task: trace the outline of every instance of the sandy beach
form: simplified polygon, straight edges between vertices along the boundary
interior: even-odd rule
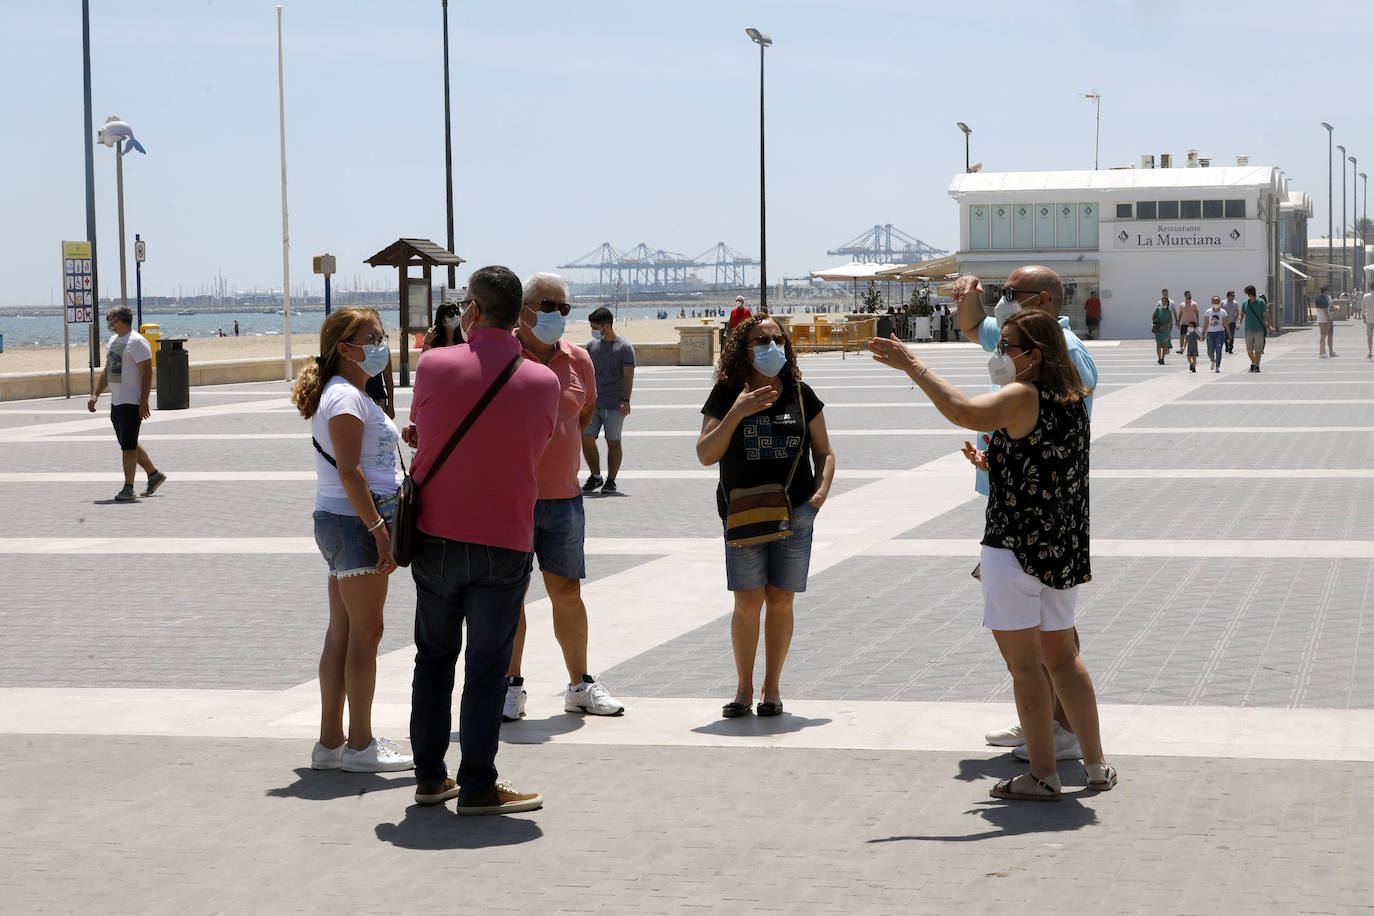
[[[254,336],[250,337],[209,337],[189,339],[186,344],[192,363],[211,362],[239,359],[267,359],[284,356],[284,339],[280,336]],[[61,372],[64,367],[63,347],[59,346],[7,348],[0,355],[0,375],[15,373]],[[679,325],[700,325],[701,319],[672,318],[663,320],[650,319],[628,320],[617,324],[617,332],[633,343],[677,343]],[[318,347],[318,335],[292,335],[292,355],[296,356],[316,354]],[[71,367],[74,372],[87,370],[87,351],[84,345],[71,347]],[[576,343],[583,343],[591,338],[587,327],[570,323],[567,338]],[[394,347],[396,334],[392,332]]]

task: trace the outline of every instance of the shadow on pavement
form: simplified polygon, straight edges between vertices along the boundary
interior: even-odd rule
[[[551,716],[541,720],[527,718],[514,722],[503,722],[500,735],[502,743],[513,744],[535,744],[546,743],[556,736],[572,733],[582,728],[584,716],[576,713],[565,713]],[[459,736],[455,733],[451,740],[456,744]]]
[[[402,848],[424,850],[478,849],[521,844],[539,839],[544,835],[537,823],[529,819],[505,816],[460,817],[443,805],[428,806],[414,805],[407,809],[405,818],[398,824],[384,822],[377,825],[374,832],[379,840]]]
[[[760,718],[754,715],[746,715],[731,719],[721,718],[709,724],[692,729],[693,733],[721,736],[752,737],[795,733],[811,727],[818,727],[830,724],[833,720],[829,718],[808,718],[784,712],[781,716]]]
[[[1094,810],[1083,806],[1076,797],[1065,795],[1062,801],[1057,803],[1020,802],[987,799],[986,803],[965,813],[978,815],[995,828],[965,835],[914,835],[896,836],[867,840],[870,844],[905,841],[969,842],[1030,834],[1072,831],[1096,824],[1097,818]]]
[[[397,774],[363,773],[347,773],[340,771],[318,770],[303,767],[295,770],[297,781],[292,785],[269,789],[264,794],[269,797],[288,798],[322,801],[362,795],[371,792],[399,788],[414,788],[414,779],[412,773],[406,773],[397,778]]]

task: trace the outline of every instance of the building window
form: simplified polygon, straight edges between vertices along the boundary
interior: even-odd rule
[[[1157,219],[1156,202],[1152,201],[1138,201],[1136,205],[1137,218],[1143,220],[1152,220]]]
[[[1134,205],[1131,203],[1118,203],[1116,206],[1116,219],[1134,219]]]
[[[989,246],[989,233],[990,227],[989,206],[970,206],[970,232],[969,249],[974,250],[986,250]]]
[[[1183,219],[1196,220],[1201,218],[1202,212],[1202,202],[1199,200],[1185,200],[1180,202],[1180,217]]]
[[[1223,200],[1212,199],[1202,201],[1202,217],[1205,219],[1219,219],[1223,218]]]
[[[1180,210],[1178,200],[1162,200],[1157,202],[1158,206],[1157,212],[1159,220],[1178,220]]]
[[[1246,203],[1244,199],[1229,199],[1225,201],[1224,211],[1226,219],[1246,219]]]

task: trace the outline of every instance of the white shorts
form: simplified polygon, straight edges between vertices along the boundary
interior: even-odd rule
[[[980,574],[985,606],[984,626],[993,630],[1017,630],[1037,627],[1043,630],[1065,630],[1073,627],[1078,588],[1054,589],[1024,571],[1014,553],[1009,549],[984,546],[981,550]]]

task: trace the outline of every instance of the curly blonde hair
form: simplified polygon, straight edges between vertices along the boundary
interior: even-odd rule
[[[750,355],[749,338],[752,330],[765,321],[771,321],[778,327],[784,342],[786,361],[779,375],[785,382],[795,386],[800,382],[802,374],[797,364],[795,351],[788,332],[783,326],[768,315],[754,315],[739,323],[726,338],[714,376],[714,382],[741,389],[752,375],[753,363]]]
[[[309,419],[316,412],[323,389],[329,380],[338,373],[337,345],[359,333],[368,322],[375,319],[380,326],[381,318],[377,310],[369,307],[343,307],[332,312],[323,322],[320,332],[320,357],[306,362],[293,383],[290,399],[303,417]]]

